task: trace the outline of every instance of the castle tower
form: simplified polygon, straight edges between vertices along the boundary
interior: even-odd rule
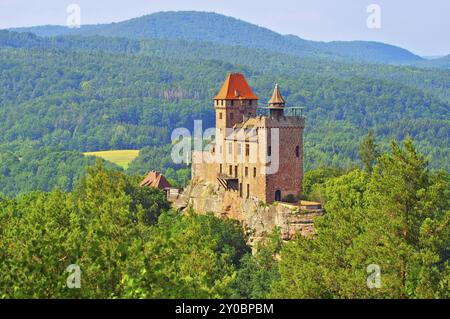
[[[285,100],[284,99],[281,94],[278,84],[276,84],[271,98],[268,103],[268,107],[270,111],[270,116],[275,117],[279,117],[284,115]]]
[[[251,117],[256,116],[256,112],[258,105],[258,97],[253,93],[244,76],[239,73],[230,73],[227,77],[218,94],[214,99],[214,103],[216,112],[216,128],[223,130],[224,134],[226,128],[233,128],[235,125],[244,121],[244,117]]]
[[[303,172],[303,132],[305,120],[302,114],[301,107],[287,107],[278,85],[275,86],[268,104],[263,110],[269,109],[270,115],[257,115],[258,98],[253,92],[242,74],[233,73],[228,75],[218,94],[214,98],[214,103],[216,115],[216,132],[215,141],[207,152],[214,156],[215,162],[203,162],[193,163],[192,172],[194,178],[212,183],[225,190],[232,211],[238,211],[242,208],[232,205],[240,205],[241,200],[256,199],[268,204],[290,198],[298,198],[302,188]]]

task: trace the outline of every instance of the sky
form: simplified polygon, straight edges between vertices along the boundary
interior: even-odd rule
[[[265,27],[283,34],[293,34],[305,39],[320,41],[344,40],[372,40],[397,45],[423,56],[436,56],[450,54],[450,0],[125,0],[0,0],[0,29],[15,27],[52,24],[65,25],[68,16],[67,7],[71,4],[78,4],[81,9],[81,24],[91,24],[116,22],[160,11],[175,11],[188,10],[217,12]],[[367,12],[368,6],[376,4],[379,9],[379,28],[368,28],[367,20],[374,12]]]

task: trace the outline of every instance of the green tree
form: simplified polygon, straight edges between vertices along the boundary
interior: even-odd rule
[[[368,172],[372,172],[371,171],[377,160],[380,155],[378,150],[378,146],[376,143],[373,130],[369,130],[368,134],[363,140],[359,147],[359,153],[362,161],[364,165],[364,169]]]
[[[403,148],[393,141],[390,153],[386,153],[381,156],[379,166],[375,166],[372,173],[355,170],[345,175],[327,180],[324,184],[322,191],[325,197],[325,206],[326,214],[315,222],[317,232],[313,238],[300,237],[285,245],[281,253],[280,270],[280,280],[274,287],[272,296],[290,298],[448,298],[449,259],[449,179],[447,173],[433,173],[429,171],[423,155],[417,152],[411,139],[406,138]],[[369,275],[366,268],[370,265],[378,265],[381,270],[381,284],[379,288],[369,289],[366,282]]]

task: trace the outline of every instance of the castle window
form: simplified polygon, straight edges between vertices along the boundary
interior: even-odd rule
[[[249,106],[252,106],[252,100],[249,100]]]
[[[245,146],[245,154],[246,156],[250,156],[250,146],[251,145],[247,144]]]
[[[250,186],[251,185],[247,184],[247,191],[246,198],[249,198],[250,196]]]
[[[222,112],[220,112],[219,115],[219,119],[222,119]]]
[[[242,144],[240,143],[238,143],[237,154],[240,155],[241,155],[242,150],[241,152],[241,150]]]
[[[231,106],[234,106],[234,100],[231,100]]]
[[[238,176],[238,167],[236,164],[235,169],[235,178],[239,177]]]
[[[230,113],[230,118],[231,120],[234,119],[234,114],[232,113]]]
[[[239,186],[239,195],[242,199],[243,196],[242,183],[240,183]]]
[[[245,167],[245,177],[248,177],[248,167]]]
[[[295,151],[297,159],[300,155],[300,149],[298,145],[297,144]]]
[[[268,151],[267,152],[268,156],[271,156],[272,151],[271,146],[268,146]]]
[[[228,143],[228,151],[229,155],[232,155],[233,151],[233,144],[232,143]]]
[[[229,167],[229,175],[232,176],[233,172],[233,167],[231,164]]]
[[[253,172],[253,177],[256,177],[256,173],[257,171],[256,167],[254,167]]]
[[[222,164],[220,164],[219,169],[219,173],[222,174]]]
[[[223,154],[223,148],[221,144],[220,147],[219,151],[220,149],[219,154]]]

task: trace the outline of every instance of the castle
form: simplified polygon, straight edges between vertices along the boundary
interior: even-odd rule
[[[216,119],[215,137],[207,149],[193,153],[192,170],[192,179],[216,185],[224,190],[231,201],[238,201],[242,199],[252,199],[267,204],[298,198],[302,191],[303,168],[303,133],[305,122],[301,107],[287,107],[277,84],[266,107],[258,107],[259,98],[255,95],[242,74],[234,73],[228,75],[222,87],[214,100]]]

